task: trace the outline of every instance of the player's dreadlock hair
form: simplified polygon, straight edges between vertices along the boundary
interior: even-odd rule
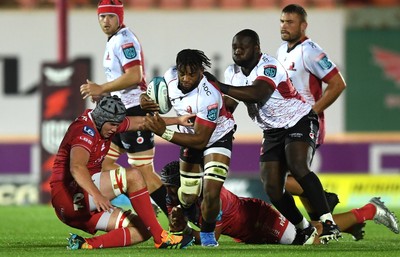
[[[303,7],[299,5],[295,4],[290,4],[283,8],[282,13],[294,13],[298,14],[301,18],[302,21],[305,22],[307,21],[307,13]]]
[[[179,71],[180,67],[184,67],[189,66],[192,71],[193,71],[200,68],[204,70],[207,67],[211,68],[211,63],[209,58],[205,55],[203,51],[192,49],[184,49],[178,53],[176,60],[176,65]]]

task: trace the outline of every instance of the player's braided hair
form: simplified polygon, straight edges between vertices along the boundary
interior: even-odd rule
[[[180,187],[180,178],[179,165],[179,161],[173,161],[164,166],[160,173],[161,180],[165,185],[169,185],[173,186]]]
[[[301,18],[301,19],[304,23],[307,19],[307,13],[303,7],[299,5],[295,4],[290,4],[283,8],[282,13],[294,13],[298,14]]]
[[[178,69],[182,67],[186,67],[189,66],[192,71],[196,70],[200,68],[204,69],[207,67],[211,67],[211,63],[209,58],[205,55],[203,51],[199,50],[191,49],[184,49],[178,53],[176,60],[176,65]]]

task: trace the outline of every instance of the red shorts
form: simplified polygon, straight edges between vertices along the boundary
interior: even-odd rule
[[[90,211],[89,204],[89,198],[88,194],[73,181],[70,185],[66,186],[61,182],[51,183],[51,190],[52,204],[59,219],[64,223],[70,226],[87,232],[94,235],[97,231],[96,226],[99,220],[103,213],[96,212]]]

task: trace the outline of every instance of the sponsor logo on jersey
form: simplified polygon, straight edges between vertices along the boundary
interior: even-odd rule
[[[212,104],[207,107],[208,112],[207,113],[207,118],[212,121],[215,121],[217,119],[218,111],[218,105],[216,104]]]
[[[136,57],[137,55],[136,50],[133,43],[129,43],[122,45],[122,49],[125,57],[128,59],[132,59]]]
[[[277,70],[276,66],[265,66],[264,69],[264,75],[266,75],[268,77],[274,78],[276,76]]]
[[[79,138],[80,140],[85,142],[89,144],[90,145],[94,144],[93,143],[92,140],[91,140],[88,138],[84,136],[80,136]]]
[[[327,70],[331,68],[332,66],[332,64],[326,55],[322,55],[318,57],[319,60],[317,61],[319,65],[322,69]]]
[[[124,141],[121,141],[122,145],[123,145],[124,149],[129,149],[131,145],[131,144],[128,143]]]
[[[89,135],[93,137],[94,137],[95,134],[94,129],[88,126],[84,126],[83,131],[84,133]]]
[[[143,144],[144,140],[144,138],[142,137],[138,137],[136,141],[138,144]]]
[[[290,65],[287,69],[287,70],[294,71],[298,70],[296,69],[295,68],[295,63],[293,62],[292,61]]]

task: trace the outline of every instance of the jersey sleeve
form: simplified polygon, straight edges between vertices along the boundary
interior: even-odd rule
[[[304,57],[305,67],[313,74],[317,77],[325,82],[331,77],[339,72],[335,64],[330,60],[328,56],[319,46],[314,43],[309,43],[304,49]]]
[[[142,62],[141,57],[141,46],[138,40],[134,37],[123,37],[123,41],[122,39],[119,44],[117,44],[115,50],[114,48],[115,54],[119,59],[121,63],[121,65],[124,69],[125,70],[136,65],[141,65]]]
[[[262,80],[266,81],[269,85],[275,89],[277,88],[277,86],[281,80],[282,76],[279,63],[275,60],[270,58],[268,62],[265,62],[259,64],[257,68],[257,73],[256,71],[257,76],[254,80]]]

